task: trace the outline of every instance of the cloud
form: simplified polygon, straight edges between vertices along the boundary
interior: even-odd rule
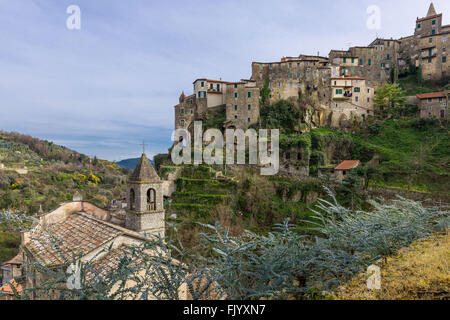
[[[327,55],[331,48],[341,49],[353,45],[368,45],[376,35],[395,38],[413,33],[415,18],[426,14],[430,2],[421,0],[381,1],[311,1],[286,0],[277,2],[261,0],[209,2],[200,0],[184,1],[107,0],[13,1],[0,0],[0,30],[2,42],[0,49],[0,129],[17,131],[65,143],[71,148],[88,154],[117,159],[139,153],[138,143],[144,138],[151,140],[153,153],[165,151],[170,145],[170,134],[173,127],[173,108],[181,91],[192,92],[192,81],[198,77],[220,78],[233,81],[251,76],[251,61],[278,61],[280,57],[302,53]],[[80,5],[82,23],[80,31],[69,31],[66,27],[66,8],[72,4]],[[380,6],[382,14],[381,29],[376,31],[366,29],[366,8],[373,4]],[[435,1],[435,9],[445,14],[450,8],[449,1]]]

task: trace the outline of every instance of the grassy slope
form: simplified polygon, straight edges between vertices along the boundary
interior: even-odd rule
[[[95,164],[90,165],[87,157],[59,146],[50,145],[48,157],[44,157],[27,144],[15,142],[13,135],[0,131],[0,162],[8,168],[22,168],[26,166],[30,172],[24,176],[12,170],[0,170],[0,210],[12,209],[25,211],[32,214],[37,213],[41,204],[44,211],[55,209],[59,204],[71,200],[74,193],[79,190],[85,199],[103,207],[112,199],[125,191],[125,178],[124,171],[114,164],[103,160],[97,160]],[[0,230],[0,263],[11,258],[16,254],[20,239],[16,233]],[[65,162],[51,157],[67,157]]]
[[[327,129],[316,129],[313,134],[333,140],[341,140],[346,137],[354,143],[350,153],[353,158],[368,161],[367,155],[372,154],[378,157],[380,161],[374,183],[380,186],[398,188],[412,191],[449,194],[450,184],[450,137],[448,133],[448,129],[437,124],[431,124],[418,127],[420,121],[416,119],[409,120],[391,120],[380,122],[382,128],[378,134],[371,134],[366,132],[352,133],[344,133],[340,131]]]
[[[367,289],[366,283],[367,277],[365,273],[360,274],[347,284],[342,287],[342,291],[338,294],[338,298],[344,300],[402,300],[433,299],[450,299],[450,269],[448,264],[450,257],[450,234],[436,235],[430,238],[417,241],[408,248],[401,251],[395,256],[388,257],[381,267],[382,273],[381,277],[382,281],[382,289],[378,291],[372,291]]]

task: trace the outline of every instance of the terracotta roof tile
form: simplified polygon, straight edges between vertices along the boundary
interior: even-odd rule
[[[337,171],[344,170],[349,170],[357,167],[360,165],[360,161],[358,160],[346,160],[344,161],[333,170],[339,170]]]
[[[14,292],[12,288],[13,286],[18,293],[19,293],[23,290],[22,286],[15,281],[16,280],[11,280],[10,283],[5,284],[4,286],[0,287],[0,297],[2,293],[9,294],[13,294]]]
[[[112,240],[123,233],[120,229],[117,229],[94,218],[81,213],[76,213],[71,215],[63,221],[51,225],[45,229],[40,224],[30,233],[30,241],[25,243],[25,247],[34,255],[36,259],[47,265],[60,265],[64,263],[64,257],[71,259],[72,254],[79,255],[77,254],[85,255],[102,245]],[[56,249],[58,245],[60,250]]]
[[[446,95],[442,92],[434,92],[432,93],[419,94],[415,96],[420,99],[437,98],[444,98],[445,96]]]

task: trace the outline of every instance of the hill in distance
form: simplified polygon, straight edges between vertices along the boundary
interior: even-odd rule
[[[128,159],[125,159],[115,163],[122,168],[127,168],[133,170],[135,169],[140,159],[141,158],[132,158]],[[151,159],[149,159],[153,167],[155,167],[155,164],[153,160]]]

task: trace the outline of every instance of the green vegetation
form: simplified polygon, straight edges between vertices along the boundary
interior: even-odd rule
[[[413,96],[417,94],[427,93],[445,90],[446,89],[450,89],[450,79],[449,77],[441,79],[440,81],[423,81],[422,76],[422,72],[421,67],[416,68],[412,65],[407,69],[399,73],[398,83],[405,92],[405,96]]]
[[[59,284],[68,281],[67,266],[51,268],[32,261],[42,274],[47,275],[37,288],[24,290],[18,298],[29,299],[31,293],[44,297],[51,292],[57,299],[145,299],[150,295],[167,300],[180,299],[180,286],[185,283],[190,296],[193,300],[202,299],[254,300],[269,299],[334,299],[338,289],[380,258],[394,255],[415,241],[447,231],[449,211],[444,208],[425,208],[419,203],[402,199],[389,204],[372,201],[373,211],[355,211],[342,207],[330,192],[330,201],[320,200],[314,217],[308,218],[310,226],[304,236],[295,231],[287,220],[277,224],[267,235],[246,232],[234,237],[230,230],[219,225],[201,225],[206,230],[200,236],[201,241],[191,250],[183,248],[173,237],[146,240],[143,245],[135,246],[123,255],[118,266],[112,270],[104,270],[94,261],[86,261],[81,266],[81,287],[76,290],[68,290]],[[439,275],[437,284],[431,283],[424,287],[430,291],[439,290],[448,293],[448,275],[444,268]],[[10,224],[11,214],[0,214],[0,224]],[[76,263],[76,256],[67,258],[68,263]],[[87,275],[93,272],[95,277],[88,280]],[[174,255],[181,262],[173,264]],[[144,253],[149,250],[156,254],[149,255]],[[188,260],[189,268],[182,267]],[[407,290],[423,288],[416,286]],[[446,261],[440,265],[446,267]]]
[[[449,178],[450,140],[448,132],[448,124],[433,120],[400,118],[375,122],[357,130],[347,133],[337,130],[323,128],[312,131],[313,151],[312,166],[318,166],[330,163],[337,163],[342,160],[349,159],[360,160],[364,163],[370,163],[372,174],[371,184],[386,187],[395,187],[407,190],[447,195],[450,189]]]
[[[378,109],[379,114],[384,118],[389,114],[394,114],[392,113],[400,114],[406,103],[406,98],[404,97],[404,93],[400,86],[396,83],[392,84],[386,83],[376,91],[374,102]]]
[[[92,162],[86,156],[48,142],[15,133],[0,132],[0,162],[6,167],[0,170],[0,210],[10,209],[23,211],[35,215],[41,207],[46,212],[54,209],[61,203],[71,201],[76,191],[80,192],[85,200],[93,203],[101,207],[105,207],[115,198],[125,191],[126,176],[130,171],[119,167],[114,163],[94,158]],[[16,255],[19,242],[18,236],[2,232],[0,239],[0,263]],[[27,174],[20,174],[14,170],[25,168],[29,170]]]

